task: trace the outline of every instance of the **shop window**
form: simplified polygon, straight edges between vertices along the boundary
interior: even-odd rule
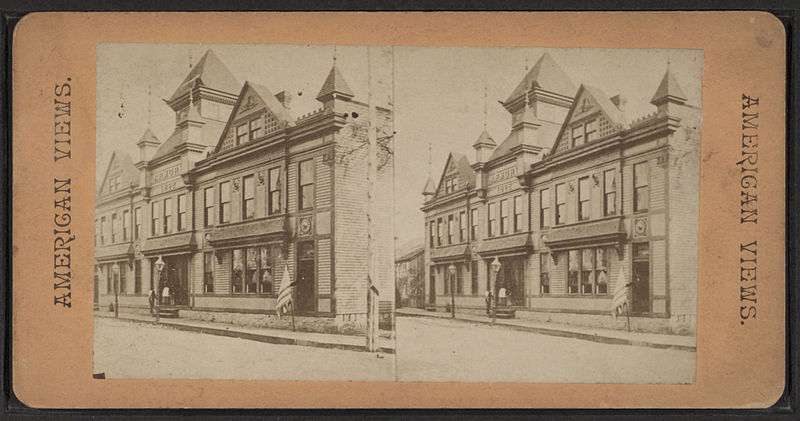
[[[466,217],[466,212],[462,210],[459,214],[459,242],[464,242],[466,239],[466,228],[467,224]]]
[[[142,294],[142,282],[141,275],[142,277],[141,268],[141,260],[134,260],[134,294]]]
[[[230,198],[231,200],[230,182],[226,181],[221,183],[220,184],[219,191],[220,195],[219,202],[219,222],[223,224],[230,222]]]
[[[478,238],[478,224],[479,222],[478,209],[472,209],[471,212],[471,239],[473,240],[477,240]]]
[[[478,278],[478,261],[471,261],[471,268],[470,272],[471,276],[471,291],[472,295],[479,295]]]
[[[281,182],[280,177],[281,171],[280,167],[270,168],[268,175],[268,183],[269,188],[268,199],[268,214],[271,215],[277,214],[281,212]]]
[[[177,219],[177,227],[178,231],[182,231],[186,230],[187,226],[187,222],[186,213],[187,212],[186,205],[186,194],[180,194],[177,198],[177,212],[178,210]]]
[[[159,216],[160,214],[160,210],[159,204],[157,201],[151,202],[151,236],[157,236],[160,224],[160,220]]]
[[[134,209],[134,239],[136,240],[140,239],[141,235],[141,228],[142,222],[141,207],[138,207]]]
[[[605,248],[596,248],[596,293],[603,295],[608,293],[609,277],[608,256]]]
[[[593,284],[594,280],[592,276],[594,268],[595,261],[594,249],[581,249],[581,264],[580,283],[581,285],[580,290],[581,294],[593,294]]]
[[[448,244],[452,244],[454,243],[455,233],[455,221],[454,216],[455,215],[452,214],[448,215]]]
[[[591,186],[589,176],[578,179],[578,200],[579,204],[578,209],[578,219],[581,221],[590,219],[591,215],[591,204],[590,200],[591,194]]]
[[[204,293],[214,293],[214,272],[213,268],[214,263],[213,252],[204,252],[204,276],[203,281],[204,289]]]
[[[300,210],[309,209],[313,207],[314,199],[314,179],[313,158],[299,163],[299,206]]]
[[[231,274],[231,293],[243,293],[244,272],[243,249],[234,249],[232,252],[232,257],[233,257],[231,265],[232,265]]]
[[[634,165],[634,211],[643,211],[648,209],[649,203],[649,169],[647,161]]]
[[[549,227],[551,218],[550,215],[550,200],[549,189],[542,189],[540,192],[540,227],[542,228]]]
[[[491,237],[497,235],[497,218],[496,203],[489,203],[488,208],[488,235],[486,236]]]
[[[129,239],[130,221],[130,213],[128,210],[124,210],[122,214],[122,240],[124,241],[128,241]]]
[[[560,225],[566,223],[566,197],[565,184],[562,183],[555,186],[556,206],[556,216],[556,225]]]
[[[164,212],[163,213],[163,234],[171,233],[173,229],[173,217],[172,198],[166,198],[163,202],[164,206],[163,207]]]
[[[260,269],[259,286],[258,293],[273,293],[276,281],[275,277],[277,273],[278,261],[281,252],[279,246],[262,246],[260,249],[261,257],[259,271]]]
[[[540,291],[541,295],[549,295],[550,291],[550,257],[548,253],[541,253],[540,256]]]
[[[522,197],[523,196],[519,195],[514,197],[514,215],[513,228],[514,232],[518,232],[522,230],[523,212],[523,208]]]
[[[246,249],[246,260],[245,283],[245,293],[254,293],[258,292],[258,287],[261,281],[260,270],[261,263],[260,248],[250,247]]]
[[[255,194],[254,175],[248,175],[243,178],[242,199],[242,219],[252,219],[255,215]]]
[[[604,172],[604,215],[608,216],[616,214],[616,171],[612,169]]]
[[[579,293],[585,295],[604,295],[608,293],[608,263],[606,250],[602,248],[588,248],[577,250],[570,250],[568,254],[568,293],[573,294]]]
[[[579,283],[578,281],[581,267],[580,262],[580,255],[579,250],[570,250],[568,253],[568,269],[567,290],[568,294],[577,294],[579,291]]]
[[[214,186],[204,188],[204,226],[207,227],[214,225]]]

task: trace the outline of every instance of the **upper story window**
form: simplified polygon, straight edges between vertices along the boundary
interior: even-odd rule
[[[503,235],[507,234],[509,230],[509,211],[508,202],[507,198],[500,201],[500,233]]]
[[[100,220],[100,243],[101,245],[105,244],[105,232],[106,218],[104,215]]]
[[[487,236],[490,237],[497,235],[497,216],[496,203],[492,202],[494,203],[489,203],[488,208],[488,227]]]
[[[163,224],[163,234],[171,233],[173,229],[173,217],[172,198],[165,198],[164,201]]]
[[[280,177],[281,171],[280,167],[270,168],[268,175],[268,184],[269,188],[268,199],[268,214],[271,215],[280,213],[281,209],[281,182]]]
[[[608,216],[616,214],[616,171],[612,169],[604,172],[604,215]]]
[[[478,209],[472,209],[471,212],[471,239],[475,240],[476,239],[478,238],[478,221],[479,223]]]
[[[299,162],[299,206],[300,210],[307,209],[313,207],[314,197],[314,176],[313,159]]]
[[[443,242],[443,220],[440,216],[440,218],[437,218],[437,246],[441,246]]]
[[[98,243],[99,233],[99,223],[98,219],[95,219],[94,222],[94,244],[96,247]]]
[[[155,236],[158,235],[159,225],[160,220],[159,213],[160,215],[159,205],[157,201],[153,201],[151,204],[151,236]]]
[[[591,193],[590,180],[588,176],[579,179],[578,184],[578,199],[579,203],[578,210],[578,219],[581,221],[589,219],[591,216],[591,200],[590,202]]]
[[[429,230],[430,230],[429,234],[429,238],[430,248],[436,247],[435,246],[435,229],[436,231],[435,221],[430,221],[429,226]]]
[[[467,224],[466,217],[466,212],[462,210],[459,214],[459,242],[464,242],[466,239],[466,228]]]
[[[597,120],[590,120],[572,128],[571,135],[573,148],[593,141],[598,138],[597,124]]]
[[[118,222],[117,214],[113,212],[111,220],[111,242],[112,244],[116,242],[116,234]]]
[[[236,127],[236,144],[239,145],[258,139],[264,135],[262,118],[260,117],[240,124]]]
[[[128,241],[129,239],[130,221],[130,213],[128,210],[124,210],[122,214],[122,240],[124,241]]]
[[[230,182],[226,181],[219,184],[219,222],[224,224],[230,222],[230,201],[231,199]]]
[[[177,223],[177,227],[178,231],[183,231],[187,229],[187,222],[186,195],[181,193],[177,198]]]
[[[647,210],[649,206],[649,169],[647,161],[634,165],[634,211],[640,211]]]
[[[214,186],[204,188],[204,227],[212,226],[214,223]]]
[[[259,138],[263,135],[262,126],[262,119],[260,118],[249,121],[249,132],[251,141]]]
[[[550,212],[550,198],[549,189],[541,189],[540,192],[540,227],[542,228],[549,227],[551,219]]]
[[[240,125],[236,129],[236,133],[237,145],[240,145],[249,142],[249,134],[248,125],[249,124],[245,123]]]
[[[457,187],[457,179],[456,177],[452,177],[445,180],[445,193],[447,194],[451,193],[455,191]]]
[[[514,213],[513,228],[514,232],[518,232],[522,230],[523,210],[523,206],[522,197],[523,196],[519,195],[514,197]]]
[[[565,183],[560,184],[556,185],[555,190],[556,207],[555,211],[556,222],[555,220],[556,225],[560,225],[566,223],[566,194]]]
[[[254,175],[248,175],[243,178],[242,201],[242,219],[252,219],[255,215],[255,194]]]
[[[452,244],[454,243],[455,233],[455,221],[454,216],[455,215],[452,214],[448,215],[448,244]]]
[[[138,240],[141,236],[141,228],[142,222],[141,207],[138,207],[134,209],[134,239]]]

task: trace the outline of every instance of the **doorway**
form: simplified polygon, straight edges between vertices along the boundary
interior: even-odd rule
[[[188,305],[188,256],[163,256],[162,258],[165,264],[158,284],[160,289],[159,294],[163,293],[164,287],[168,287],[170,296],[172,299],[172,304],[181,306]],[[158,274],[155,268],[155,261],[158,259],[151,259],[152,276],[151,280],[156,278]]]
[[[435,267],[431,264],[430,269],[429,286],[429,304],[435,304],[436,300],[436,284]]]
[[[632,295],[631,312],[636,313],[646,313],[650,312],[650,274],[649,247],[649,243],[633,244],[632,288],[631,295]]]
[[[308,313],[316,311],[315,287],[315,273],[314,242],[304,242],[298,244],[297,278],[296,299],[296,310],[301,313]]]

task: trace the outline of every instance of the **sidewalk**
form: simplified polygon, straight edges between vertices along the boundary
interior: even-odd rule
[[[357,351],[366,351],[366,340],[364,336],[356,336],[294,331],[278,329],[260,328],[188,319],[175,319],[161,318],[158,325],[186,331],[245,339],[274,344],[307,346],[323,348]],[[117,320],[156,325],[154,317],[148,315],[120,312]],[[378,341],[379,348],[377,352],[391,354],[395,352],[393,340],[381,336]],[[95,311],[93,316],[114,319],[113,313],[99,311]]]
[[[495,325],[517,330],[547,335],[572,338],[610,344],[630,345],[664,349],[672,349],[696,352],[696,336],[688,336],[622,331],[618,330],[567,325],[520,319],[496,319]],[[397,310],[397,316],[450,319],[450,313],[438,312],[430,312],[422,309],[410,308],[401,308]],[[456,320],[491,325],[493,320],[487,316],[462,313],[456,315]]]

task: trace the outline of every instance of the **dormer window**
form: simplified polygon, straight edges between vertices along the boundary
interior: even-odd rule
[[[453,178],[450,178],[445,181],[445,194],[447,194],[451,193],[455,191],[457,187],[457,180],[454,176]]]
[[[260,137],[264,134],[262,129],[263,127],[261,116],[248,122],[238,125],[236,129],[237,146],[254,140]]]
[[[595,141],[598,137],[597,126],[597,120],[590,120],[582,124],[576,126],[572,128],[572,143],[573,147],[577,147],[589,142]]]

